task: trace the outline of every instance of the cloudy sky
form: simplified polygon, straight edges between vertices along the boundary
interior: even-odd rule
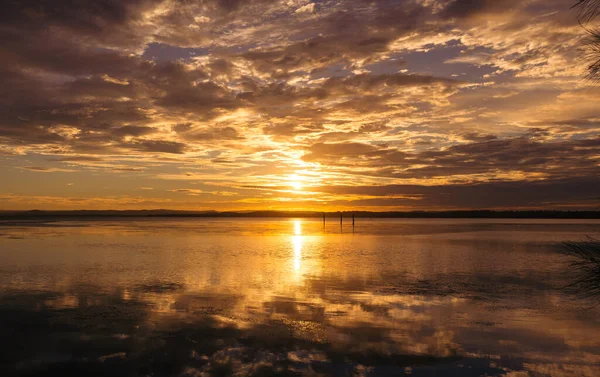
[[[140,208],[207,209],[423,210],[489,208],[597,209],[600,204],[600,86],[583,79],[587,59],[582,48],[586,33],[578,23],[572,0],[159,0],[5,0],[0,6],[0,209],[136,209]]]

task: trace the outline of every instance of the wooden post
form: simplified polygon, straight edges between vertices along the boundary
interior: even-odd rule
[[[340,226],[342,226],[343,221],[342,217],[343,215],[341,211],[340,212]]]
[[[353,211],[352,213],[352,224],[353,228],[355,224],[355,216]]]

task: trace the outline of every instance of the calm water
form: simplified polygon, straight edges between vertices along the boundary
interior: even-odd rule
[[[125,220],[0,223],[0,368],[7,376],[267,376],[323,375],[346,376],[600,376],[600,312],[594,299],[579,299],[562,289],[573,277],[568,258],[556,252],[556,243],[600,233],[599,221],[541,220],[358,220],[356,228],[332,222],[325,227],[318,220],[208,219]]]

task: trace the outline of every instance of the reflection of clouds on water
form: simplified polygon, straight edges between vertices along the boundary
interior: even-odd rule
[[[307,290],[307,297],[273,297],[251,310],[244,294],[134,289],[125,300],[120,289],[112,293],[88,286],[78,286],[64,292],[29,293],[15,292],[0,298],[1,339],[3,354],[0,359],[5,366],[22,368],[17,372],[34,376],[61,370],[61,376],[75,376],[83,367],[89,375],[120,375],[125,371],[145,374],[150,368],[160,375],[246,375],[255,376],[279,374],[377,375],[446,376],[498,376],[517,371],[536,371],[559,377],[565,371],[577,372],[578,376],[595,376],[600,370],[597,365],[600,360],[591,353],[598,348],[598,342],[585,326],[577,321],[546,320],[538,314],[507,307],[497,312],[496,323],[485,322],[489,317],[472,300],[447,297],[358,293],[331,292],[327,297]],[[171,302],[170,310],[162,311],[161,302]]]
[[[106,230],[82,236],[64,235],[36,240],[8,240],[0,261],[0,371],[21,368],[16,374],[75,376],[85,375],[236,376],[296,375],[377,376],[390,375],[475,377],[480,375],[520,377],[534,373],[544,376],[600,376],[599,310],[583,311],[559,292],[562,256],[551,253],[547,244],[523,242],[530,233],[519,234],[516,241],[487,231],[482,239],[464,232],[438,235],[400,236],[363,235],[347,236],[315,233],[309,220],[283,221],[276,224],[286,232],[244,235],[197,234],[181,228],[172,234],[130,232],[124,223],[115,234]]]
[[[0,317],[5,325],[2,329],[3,348],[2,363],[18,373],[40,376],[59,371],[64,376],[75,375],[84,369],[88,375],[118,375],[126,371],[134,374],[143,373],[149,368],[159,375],[224,375],[270,375],[277,373],[319,373],[348,375],[365,369],[382,368],[404,374],[405,368],[446,363],[448,368],[456,369],[458,357],[423,354],[401,354],[381,346],[389,342],[384,330],[364,325],[345,329],[308,319],[298,319],[306,314],[300,302],[295,310],[296,303],[274,302],[270,305],[279,313],[286,312],[287,316],[257,321],[246,314],[245,318],[230,310],[242,297],[231,296],[182,294],[173,298],[172,313],[156,313],[154,303],[144,300],[140,296],[124,301],[120,294],[108,294],[86,286],[67,294],[56,293],[32,294],[22,292],[0,299]],[[380,347],[358,347],[357,340],[368,339],[380,342]],[[71,306],[70,294],[80,297],[76,307]],[[35,322],[36,326],[24,326],[24,319]],[[337,336],[349,341],[330,341]]]

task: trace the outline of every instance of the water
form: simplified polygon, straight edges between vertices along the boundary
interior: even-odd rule
[[[307,219],[118,219],[92,221],[0,222],[0,366],[6,376],[285,376],[308,375],[358,376],[600,376],[600,312],[594,299],[579,299],[562,289],[573,277],[568,258],[556,252],[556,243],[567,240],[581,240],[600,231],[600,222],[567,220],[476,220],[358,219],[356,227]]]

